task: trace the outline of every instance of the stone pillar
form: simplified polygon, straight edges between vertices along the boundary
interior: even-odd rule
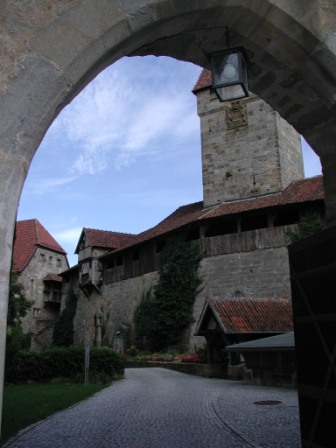
[[[1,160],[0,169],[0,267],[0,417],[2,414],[2,407],[4,376],[5,354],[7,323],[9,281],[11,266],[14,231],[18,204],[24,180],[26,176],[27,168],[27,164],[20,156],[13,154],[9,154],[3,150],[0,145],[0,156]]]
[[[326,216],[326,222],[328,227],[335,226],[336,224],[336,175],[335,177],[336,169],[336,162],[335,157],[333,153],[328,153],[330,154],[322,155],[321,160],[323,168],[323,172],[324,178],[323,178],[325,194]]]

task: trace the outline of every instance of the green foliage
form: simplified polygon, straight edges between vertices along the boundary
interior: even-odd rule
[[[30,335],[24,335],[22,330],[21,323],[22,318],[26,315],[32,304],[25,296],[22,284],[18,282],[17,274],[12,272],[10,278],[7,325],[6,354],[6,365],[10,365],[13,361],[13,358],[18,351],[24,349],[28,349],[30,346]]]
[[[6,371],[6,381],[12,383],[24,383],[28,381],[47,382],[54,378],[64,378],[71,379],[72,382],[82,382],[84,378],[84,368],[85,350],[82,348],[74,347],[66,348],[57,347],[46,349],[39,353],[27,351],[20,351],[14,356],[13,361]],[[90,350],[90,381],[95,382],[106,382],[118,377],[123,374],[124,368],[124,360],[121,356],[111,349],[107,348],[94,348]]]
[[[16,353],[21,350],[28,350],[30,346],[31,341],[31,337],[29,334],[24,336],[21,325],[17,324],[12,326],[8,326],[7,330],[6,351],[6,364],[13,362],[13,358]]]
[[[293,243],[299,241],[305,238],[315,234],[325,229],[325,225],[322,221],[320,217],[316,214],[312,213],[302,217],[298,223],[298,227],[297,230],[293,230],[289,229],[287,234],[292,244]]]
[[[166,246],[161,255],[161,265],[159,273],[159,280],[152,291],[148,291],[144,296],[134,315],[136,338],[138,342],[150,350],[163,350],[180,342],[183,333],[193,320],[192,313],[194,302],[200,288],[201,280],[198,274],[198,268],[202,258],[198,242],[187,243],[183,242],[175,242]]]
[[[77,298],[76,294],[72,291],[70,291],[67,297],[65,307],[62,312],[58,320],[55,324],[53,332],[53,345],[63,347],[68,347],[73,344],[74,331],[73,324],[73,320],[76,314],[77,302]]]
[[[17,274],[12,272],[10,276],[9,300],[8,305],[8,313],[7,322],[8,326],[16,325],[21,323],[21,319],[26,315],[32,304],[25,296],[22,284],[18,282]]]

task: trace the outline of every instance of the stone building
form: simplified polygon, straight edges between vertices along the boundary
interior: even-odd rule
[[[99,253],[95,251],[95,243],[90,243],[90,234],[95,234],[98,239],[107,233],[98,230],[84,229],[77,248],[79,265],[62,274],[64,296],[76,284],[78,297],[77,312],[74,322],[76,344],[98,341],[122,351],[132,340],[133,314],[143,295],[157,280],[160,261],[160,253],[169,240],[180,239],[187,241],[198,240],[204,253],[199,272],[203,280],[203,288],[196,300],[194,307],[194,323],[185,334],[184,343],[188,349],[204,343],[204,338],[195,336],[196,325],[207,297],[285,299],[290,300],[290,286],[287,247],[287,231],[299,221],[300,217],[312,211],[324,217],[324,194],[321,176],[304,179],[300,138],[295,130],[262,100],[253,94],[240,101],[220,103],[212,90],[209,73],[204,69],[194,89],[201,125],[203,184],[203,201],[181,207],[156,226],[138,235],[128,235],[126,242],[124,234],[109,232],[113,243],[106,244]]]
[[[69,267],[66,253],[63,249],[37,219],[17,221],[15,229],[15,236],[13,254],[13,272],[18,275],[18,281],[23,285],[26,298],[32,301],[32,306],[27,315],[23,318],[22,323],[23,331],[32,335],[32,350],[38,350],[47,345],[51,344],[52,327],[59,314],[61,301],[61,293],[62,279],[58,274]]]

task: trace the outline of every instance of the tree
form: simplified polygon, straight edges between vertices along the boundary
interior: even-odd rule
[[[18,282],[18,278],[17,274],[12,272],[10,276],[10,284],[9,293],[8,310],[7,325],[10,327],[21,323],[22,318],[27,314],[33,303],[25,297],[23,286],[22,284]]]
[[[28,312],[32,305],[32,302],[25,297],[23,286],[22,284],[18,282],[18,277],[16,273],[11,272],[10,281],[8,307],[7,328],[6,351],[6,366],[9,366],[13,361],[14,355],[20,350],[30,348],[30,335],[24,335],[21,324],[22,319]]]
[[[72,345],[73,343],[74,330],[73,325],[73,320],[76,314],[77,302],[77,296],[72,289],[68,294],[66,300],[65,307],[62,312],[59,318],[55,324],[53,332],[53,344],[56,346],[62,346],[66,347]]]
[[[202,281],[198,274],[198,268],[202,258],[199,243],[171,242],[161,253],[161,264],[158,283],[154,286],[153,290],[146,294],[134,314],[136,340],[145,340],[149,350],[162,350],[179,343],[184,332],[193,320],[193,306],[196,297],[199,292]]]
[[[289,229],[287,233],[291,243],[294,243],[319,232],[325,229],[325,225],[317,214],[311,213],[304,216],[299,220],[297,229],[293,230]]]

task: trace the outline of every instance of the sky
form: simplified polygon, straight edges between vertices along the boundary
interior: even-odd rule
[[[141,57],[123,58],[99,74],[59,115],[49,129],[32,162],[23,190],[18,211],[18,220],[37,218],[67,252],[70,266],[77,264],[77,257],[74,252],[83,227],[131,233],[139,233],[157,224],[180,206],[202,200],[202,188],[200,126],[195,95],[191,92],[201,71],[200,67],[166,57]],[[321,173],[321,166],[318,158],[303,140],[303,153],[306,178]]]

